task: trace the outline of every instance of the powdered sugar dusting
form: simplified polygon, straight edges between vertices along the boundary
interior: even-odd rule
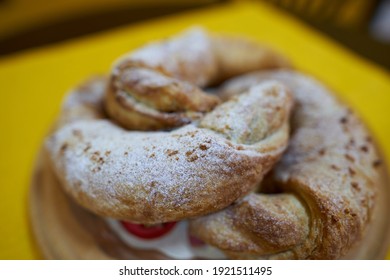
[[[93,206],[104,212],[110,213],[114,208],[118,216],[129,216],[129,208],[136,212],[131,214],[137,220],[143,215],[146,207],[153,208],[153,219],[163,219],[164,215],[171,219],[170,212],[175,211],[191,213],[194,209],[202,212],[204,207],[211,209],[222,199],[215,196],[228,181],[236,182],[241,181],[243,177],[254,175],[237,174],[236,169],[237,163],[248,161],[248,156],[258,158],[263,155],[247,150],[237,150],[229,146],[222,137],[206,129],[202,129],[189,125],[177,130],[173,133],[161,132],[143,133],[126,131],[105,120],[98,121],[80,121],[69,125],[60,130],[47,141],[47,148],[51,152],[54,164],[69,191],[77,197],[90,196],[89,202],[96,201],[97,205]],[[133,210],[136,205],[138,210]]]
[[[282,85],[274,81],[268,81],[256,85],[248,89],[246,94],[244,94],[224,103],[209,114],[201,121],[201,125],[222,133],[229,139],[237,143],[248,144],[255,144],[281,129],[283,123],[287,123],[292,106],[292,97],[288,90]],[[241,106],[236,106],[238,102]]]

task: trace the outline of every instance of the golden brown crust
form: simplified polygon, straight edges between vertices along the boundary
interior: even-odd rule
[[[384,178],[380,177],[378,163],[379,158],[368,132],[361,122],[352,111],[335,100],[328,90],[312,79],[297,73],[285,71],[249,74],[226,85],[222,95],[223,99],[233,96],[253,85],[266,80],[280,81],[292,90],[296,103],[291,119],[292,131],[288,149],[274,169],[270,177],[272,187],[263,186],[261,191],[266,192],[276,188],[286,193],[269,195],[264,200],[264,194],[258,195],[253,194],[237,202],[226,210],[194,220],[192,228],[193,233],[207,242],[222,248],[232,257],[243,258],[268,258],[335,259],[345,255],[362,237],[370,221],[375,201],[375,194],[380,185],[384,183]],[[274,202],[273,206],[269,205],[272,199],[285,200],[282,204]],[[280,237],[277,233],[286,234],[287,241]],[[235,233],[223,239],[225,232]],[[290,217],[285,213],[294,213]]]
[[[267,255],[277,252],[284,251],[289,249],[297,244],[304,242],[309,232],[309,220],[305,208],[295,195],[291,194],[270,195],[260,194],[250,194],[243,199],[235,203],[227,209],[211,215],[198,218],[191,222],[191,232],[203,240],[223,250],[229,256],[235,258],[250,258]]]
[[[106,99],[106,109],[111,118],[116,120],[119,124],[129,129],[142,130],[148,130],[167,129],[180,126],[201,118],[219,104],[219,98],[205,93],[200,87],[208,86],[224,80],[233,76],[255,70],[288,66],[288,62],[279,55],[268,49],[241,38],[211,35],[201,29],[193,29],[177,37],[163,42],[153,43],[127,55],[117,61],[113,68]]]
[[[206,94],[197,87],[187,82],[172,78],[151,70],[139,68],[131,68],[123,71],[118,77],[113,77],[109,85],[106,97],[106,109],[112,119],[116,120],[120,124],[128,129],[147,130],[153,130],[171,128],[187,124],[196,119],[200,119],[204,114],[219,104],[219,99],[214,96]]]

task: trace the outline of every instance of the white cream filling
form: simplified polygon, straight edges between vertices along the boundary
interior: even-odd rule
[[[191,246],[190,239],[188,232],[188,221],[181,221],[177,223],[173,229],[162,237],[147,240],[138,237],[128,232],[118,220],[107,218],[106,221],[113,231],[118,235],[121,240],[131,247],[139,249],[146,249],[157,250],[171,258],[178,259],[192,259],[196,258],[209,259],[226,259],[226,256],[217,248],[207,245],[197,247]]]

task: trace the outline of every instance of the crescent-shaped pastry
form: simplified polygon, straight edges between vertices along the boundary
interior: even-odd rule
[[[286,147],[288,138],[288,118],[292,103],[291,95],[285,87],[275,82],[264,83],[250,89],[247,93],[218,106],[197,124],[193,123],[169,132],[142,132],[125,130],[109,120],[94,118],[100,116],[98,103],[82,97],[99,88],[100,80],[91,80],[91,84],[83,85],[70,96],[65,104],[76,102],[71,110],[64,108],[61,120],[71,120],[46,140],[46,148],[55,170],[68,193],[83,206],[100,215],[144,223],[158,223],[177,220],[202,215],[222,209],[252,190],[253,186],[260,181],[278,159]],[[67,117],[65,113],[78,111],[77,120]],[[91,94],[95,96],[102,96],[104,87],[100,87],[101,92]]]

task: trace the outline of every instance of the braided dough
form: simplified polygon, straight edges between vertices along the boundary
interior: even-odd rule
[[[121,58],[114,65],[110,78],[97,77],[86,82],[70,93],[66,100],[54,130],[45,143],[47,157],[64,189],[76,202],[98,215],[147,224],[190,219],[190,232],[204,241],[221,249],[231,258],[276,258],[325,259],[340,258],[359,242],[371,220],[377,187],[385,181],[379,174],[380,162],[368,132],[352,111],[338,102],[329,91],[313,79],[292,71],[269,71],[239,77],[227,83],[214,95],[207,93],[203,88],[215,85],[228,78],[256,70],[287,67],[287,61],[269,50],[242,39],[212,35],[197,29],[162,43],[154,43]]]
[[[259,193],[252,193],[220,212],[193,220],[191,229],[193,233],[203,240],[224,250],[226,254],[233,258],[266,258],[333,259],[345,255],[361,238],[370,220],[375,202],[375,195],[378,188],[385,180],[378,175],[380,162],[371,138],[362,123],[350,109],[340,104],[327,89],[312,79],[301,74],[289,71],[250,74],[227,83],[221,93],[221,97],[225,99],[245,91],[253,85],[270,80],[281,82],[293,91],[296,104],[291,119],[292,132],[290,138],[289,147],[261,187]]]

